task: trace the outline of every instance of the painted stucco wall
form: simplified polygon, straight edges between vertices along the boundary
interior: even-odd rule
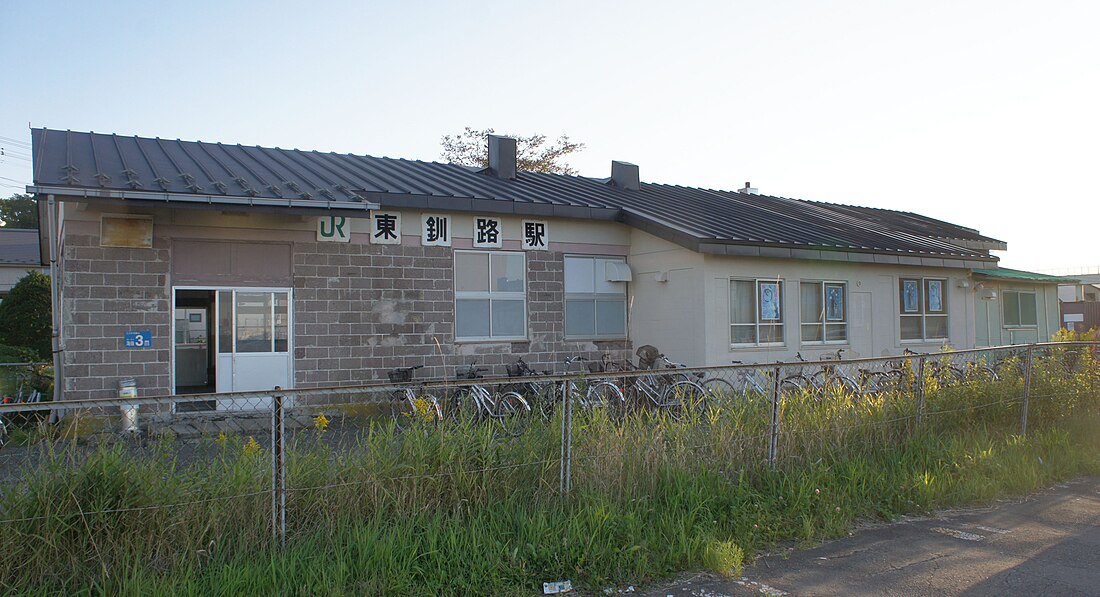
[[[975,346],[973,290],[959,288],[959,282],[967,279],[968,271],[962,269],[822,261],[746,258],[707,255],[705,259],[705,364],[725,364],[735,359],[750,362],[793,360],[797,351],[810,360],[844,347],[845,358],[872,357],[900,354],[906,348],[918,351],[933,351],[942,347],[943,341],[900,340],[899,297],[899,277],[945,278],[944,290],[948,316],[948,342],[957,349]],[[782,300],[785,316],[784,345],[760,347],[730,346],[730,278],[783,280],[785,287]],[[801,281],[834,281],[847,283],[849,341],[839,344],[802,343],[799,325],[800,310],[798,288]]]
[[[996,298],[983,298],[981,290],[973,293],[976,317],[977,346],[991,346],[1048,341],[1060,326],[1057,285],[1038,285],[982,280],[982,289],[996,291]],[[1034,292],[1036,296],[1037,326],[1005,326],[1004,321],[1004,307],[1003,294],[1005,290],[1025,292]]]
[[[629,311],[630,335],[635,348],[648,344],[655,346],[674,362],[697,365],[704,361],[704,346],[702,340],[705,326],[703,284],[703,255],[639,230],[633,230],[631,237],[629,258],[633,272],[633,281],[630,287]]]

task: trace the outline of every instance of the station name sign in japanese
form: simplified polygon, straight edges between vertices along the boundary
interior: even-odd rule
[[[455,231],[455,216],[447,214],[423,213],[419,216],[420,239],[422,246],[452,247],[455,233],[465,237],[467,230]],[[371,244],[388,245],[400,245],[402,241],[402,213],[395,211],[373,211],[370,215],[369,238]],[[505,233],[504,221],[501,217],[476,215],[471,218],[472,228],[468,231],[474,248],[503,248]],[[549,250],[549,225],[546,221],[523,220],[519,231],[521,247],[525,250]],[[325,231],[331,232],[338,223],[325,224]],[[322,231],[319,224],[318,236],[320,241]],[[327,238],[324,240],[337,240],[334,238]]]

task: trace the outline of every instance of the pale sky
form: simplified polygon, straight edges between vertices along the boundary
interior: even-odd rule
[[[31,179],[28,126],[320,150],[438,161],[440,137],[468,126],[519,134],[567,135],[588,147],[568,160],[582,175],[608,177],[612,158],[637,163],[643,181],[726,189],[739,189],[747,180],[766,194],[911,211],[970,227],[1009,243],[1001,266],[1033,270],[1100,265],[1100,199],[1095,182],[1100,155],[1100,1],[927,1],[527,2],[276,2],[272,1],[90,2],[0,0],[0,148],[0,197],[19,191]]]

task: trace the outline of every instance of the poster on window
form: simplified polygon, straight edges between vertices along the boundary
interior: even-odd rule
[[[779,284],[775,282],[762,282],[760,285],[760,317],[762,321],[780,321],[779,289]]]
[[[919,295],[918,281],[914,280],[902,280],[902,293],[903,311],[906,313],[915,313],[919,312],[919,305],[918,301]]]
[[[943,308],[942,297],[943,281],[939,280],[927,280],[928,310],[931,312],[942,312]]]
[[[843,291],[843,287],[837,286],[826,286],[826,321],[844,321]]]

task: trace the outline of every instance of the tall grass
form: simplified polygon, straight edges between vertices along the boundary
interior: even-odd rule
[[[617,584],[634,584],[677,571],[737,559],[714,554],[752,553],[781,541],[811,542],[846,532],[857,518],[884,518],[1029,490],[1069,476],[1100,472],[1100,377],[1094,364],[1070,371],[1051,358],[1050,370],[1033,374],[1028,435],[1019,436],[1021,379],[938,388],[930,386],[920,426],[913,396],[790,396],[781,407],[780,459],[773,470],[766,460],[770,428],[766,402],[729,400],[678,419],[643,412],[618,422],[600,412],[578,412],[573,430],[572,492],[559,495],[560,420],[535,424],[519,438],[485,425],[370,425],[350,440],[347,421],[297,433],[288,451],[288,544],[284,551],[272,546],[270,523],[270,452],[241,435],[184,441],[166,437],[140,450],[122,444],[81,451],[42,443],[36,465],[0,494],[0,551],[7,566],[0,568],[0,591],[16,593],[113,594],[532,594],[542,581],[568,579],[593,591]]]

